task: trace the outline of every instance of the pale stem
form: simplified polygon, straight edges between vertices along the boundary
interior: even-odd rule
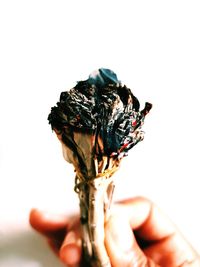
[[[108,218],[109,214],[110,203],[112,196],[113,188],[113,184],[112,179],[107,179],[104,177],[95,179],[89,183],[88,183],[86,192],[88,194],[81,198],[81,194],[79,191],[80,204],[82,223],[83,239],[83,243],[84,255],[90,258],[91,263],[92,267],[95,262],[95,266],[102,267],[111,267],[110,261],[106,250],[104,242],[105,238],[104,227],[105,223]],[[83,218],[88,216],[87,224]],[[92,248],[92,253],[90,252]],[[87,211],[84,209],[87,208]]]

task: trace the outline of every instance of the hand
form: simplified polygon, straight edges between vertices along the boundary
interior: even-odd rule
[[[153,267],[157,266],[168,267],[173,267],[200,266],[199,256],[196,252],[180,233],[168,218],[149,200],[142,198],[135,198],[119,202],[121,203],[113,205],[113,212],[109,220],[105,226],[105,245],[113,267]],[[30,222],[33,228],[46,236],[51,247],[59,256],[62,261],[69,266],[84,266],[81,262],[81,246],[80,225],[78,215],[70,217],[53,216],[33,209],[30,215]]]

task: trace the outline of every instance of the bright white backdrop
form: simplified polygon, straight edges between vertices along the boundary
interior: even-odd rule
[[[198,250],[200,251],[199,181],[200,177],[199,164],[200,143],[199,108],[200,73],[200,2],[195,0],[143,1],[120,0],[84,1],[40,0],[30,1],[24,0],[14,1],[0,1],[0,120],[1,124],[0,139],[0,267],[14,267],[18,266],[35,267],[50,267],[61,266],[53,255],[48,250],[44,241],[31,230],[28,224],[28,213],[32,206],[58,212],[71,212],[78,209],[78,201],[73,190],[73,168],[65,163],[62,158],[60,145],[48,125],[47,118],[51,106],[55,105],[61,91],[72,88],[77,80],[85,79],[90,72],[100,67],[112,68],[118,75],[119,79],[132,89],[143,105],[145,101],[153,102],[153,108],[146,120],[144,129],[146,133],[144,141],[136,146],[124,161],[117,176],[117,188],[115,194],[116,199],[139,195],[147,196],[159,204],[174,221]]]

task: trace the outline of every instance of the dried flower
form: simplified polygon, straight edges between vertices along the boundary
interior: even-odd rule
[[[98,266],[110,266],[102,237],[104,238],[103,224],[108,214],[112,193],[114,187],[113,182],[112,175],[117,169],[121,160],[133,146],[143,139],[143,132],[141,129],[145,116],[153,106],[149,103],[146,103],[144,109],[140,111],[140,105],[138,99],[132,94],[131,90],[121,83],[114,72],[108,69],[101,69],[91,74],[87,80],[78,82],[75,87],[66,92],[62,92],[60,96],[60,100],[55,107],[52,108],[48,118],[49,122],[56,133],[63,146],[63,153],[66,160],[74,165],[76,172],[76,180],[75,190],[79,193],[81,212],[81,219],[83,226],[83,245],[85,248],[85,253],[87,257],[94,260]]]

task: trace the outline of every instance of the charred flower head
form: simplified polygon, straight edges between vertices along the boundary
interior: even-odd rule
[[[138,99],[132,94],[131,90],[121,83],[118,79],[115,73],[108,69],[101,69],[91,74],[87,80],[78,82],[75,87],[68,91],[61,93],[60,100],[55,107],[52,108],[48,118],[50,124],[67,150],[65,157],[68,161],[74,164],[76,171],[80,172],[88,178],[108,169],[110,158],[116,162],[126,155],[131,148],[143,139],[143,133],[141,129],[145,116],[150,111],[152,104],[146,103],[144,109],[140,111],[140,105]],[[105,158],[107,159],[105,164]]]

